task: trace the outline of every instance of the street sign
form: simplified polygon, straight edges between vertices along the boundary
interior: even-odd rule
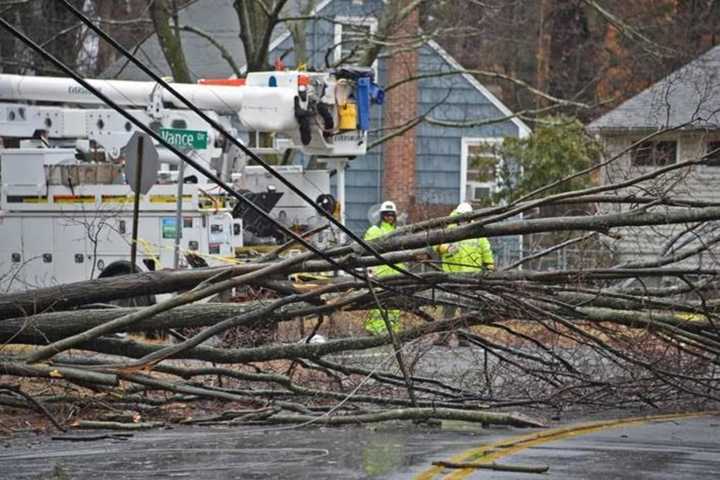
[[[160,134],[163,139],[178,149],[191,149],[195,150],[206,149],[208,144],[208,133],[205,131],[165,128],[160,128]]]
[[[159,158],[157,150],[153,144],[151,137],[144,133],[140,132],[135,132],[125,148],[126,154],[126,166],[125,170],[127,182],[131,187],[134,192],[139,192],[145,195],[157,181],[157,175],[159,167]],[[137,180],[138,168],[140,172],[139,186],[137,186]]]

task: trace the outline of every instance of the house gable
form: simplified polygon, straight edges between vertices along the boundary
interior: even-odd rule
[[[688,64],[589,124],[588,130],[600,133],[608,133],[632,130],[654,130],[666,128],[703,129],[720,127],[720,46],[716,46]]]

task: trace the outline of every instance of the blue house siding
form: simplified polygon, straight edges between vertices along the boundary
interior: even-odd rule
[[[359,234],[364,232],[368,227],[368,211],[371,206],[381,201],[382,189],[382,157],[377,148],[364,156],[351,161],[346,171],[346,209],[345,214],[347,227]]]
[[[426,203],[455,204],[460,203],[462,137],[491,138],[510,136],[519,136],[518,127],[510,121],[504,121],[500,123],[469,128],[455,128],[424,123],[416,129],[417,141],[417,198]],[[501,118],[505,116],[495,105],[463,76],[459,75],[426,78],[419,81],[418,90],[418,114],[425,114],[434,119],[452,122],[462,122]],[[448,72],[457,70],[437,50],[426,44],[419,51],[419,67],[420,73]]]

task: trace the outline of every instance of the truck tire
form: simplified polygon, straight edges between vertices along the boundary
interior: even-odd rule
[[[108,278],[118,276],[132,274],[131,262],[124,260],[118,260],[110,264],[104,268],[97,278]],[[139,307],[150,306],[156,304],[156,300],[154,295],[142,295],[140,296],[117,300],[110,302],[115,305],[122,307]],[[145,332],[146,337],[150,339],[157,338],[165,338],[167,333],[161,330],[150,330]],[[136,266],[135,272],[144,271]]]

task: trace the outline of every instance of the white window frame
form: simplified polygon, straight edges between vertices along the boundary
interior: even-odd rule
[[[639,165],[635,163],[633,157],[634,149],[630,149],[628,153],[629,164],[631,168],[656,169],[679,163],[683,153],[681,150],[681,142],[679,138],[668,138],[664,139],[653,139],[643,143],[675,142],[675,154],[672,162],[665,165]],[[630,145],[636,142],[633,140]],[[640,146],[642,144],[638,144],[636,148]]]
[[[710,151],[709,146],[712,143],[716,143],[720,144],[720,139],[712,139],[708,140],[701,140],[701,154],[706,155]],[[720,171],[720,164],[710,165],[712,164],[703,164],[703,168],[708,170],[714,172]]]
[[[494,182],[468,182],[468,162],[470,147],[474,146],[489,145],[500,145],[505,139],[501,137],[462,137],[461,143],[460,183],[459,187],[460,197],[460,202],[468,201],[472,203],[475,199],[468,197],[468,187],[470,183],[477,187],[485,187],[490,188],[491,192],[496,192],[501,179],[500,174],[502,170],[502,159],[498,156],[498,162],[496,166],[496,174]]]
[[[369,26],[371,35],[376,35],[378,24],[377,18],[373,17],[343,16],[335,16],[334,35],[334,48],[333,57],[336,64],[342,59],[342,41],[343,25],[348,24],[362,26]],[[374,70],[376,81],[377,81],[378,68],[377,67],[378,63],[376,59],[370,67]]]

